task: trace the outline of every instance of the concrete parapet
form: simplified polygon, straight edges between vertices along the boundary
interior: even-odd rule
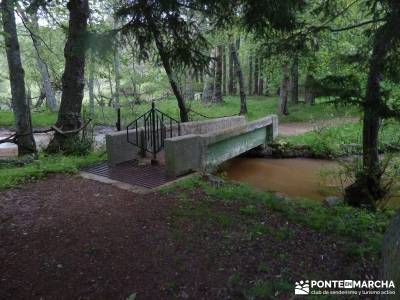
[[[127,141],[127,133],[126,130],[123,131],[108,133],[106,136],[106,146],[109,165],[114,166],[120,163],[137,158],[140,154],[140,149]],[[202,134],[220,131],[229,128],[244,125],[246,121],[244,116],[236,116],[232,117],[228,117],[195,122],[180,123],[180,135],[185,136],[193,134]],[[129,130],[129,136],[131,141],[136,141],[136,130]],[[178,136],[178,125],[172,125],[172,137]],[[139,144],[140,146],[140,135],[143,131],[143,127],[138,129]],[[171,133],[171,132],[167,131],[168,137]]]
[[[166,148],[165,146],[167,172],[169,176],[178,176],[193,171],[210,171],[219,164],[229,159],[239,155],[249,150],[272,141],[277,136],[278,132],[277,127],[278,123],[278,119],[276,115],[272,115],[247,123],[243,123],[233,127],[228,127],[224,129],[203,134],[192,134],[166,139]]]

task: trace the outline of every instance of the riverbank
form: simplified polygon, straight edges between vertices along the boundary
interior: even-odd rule
[[[262,298],[287,299],[293,297],[295,281],[314,278],[319,280],[337,278],[353,278],[359,280],[377,278],[380,261],[379,256],[383,233],[390,215],[379,213],[375,214],[342,206],[328,209],[311,203],[297,203],[276,198],[273,194],[257,191],[245,185],[209,182],[197,177],[185,180],[160,192],[155,192],[144,196],[121,190],[111,186],[76,177],[53,175],[47,179],[2,192],[0,196],[2,207],[0,211],[2,241],[0,255],[0,271],[2,275],[0,298],[25,299],[30,297],[59,298],[60,294],[69,299],[126,299],[130,297],[140,299],[213,299]]]

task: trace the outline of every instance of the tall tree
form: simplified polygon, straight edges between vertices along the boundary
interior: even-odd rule
[[[18,38],[14,10],[15,0],[2,0],[1,5],[2,20],[3,24],[5,46],[9,70],[9,74],[11,89],[12,105],[16,130],[18,150],[19,155],[31,154],[36,152],[36,146],[33,134],[32,127],[30,109],[28,100],[26,96],[24,72],[22,65]]]
[[[219,44],[216,48],[216,52],[215,73],[214,89],[213,98],[213,102],[222,102],[222,64],[223,50],[223,46]]]
[[[307,73],[304,86],[305,91],[304,92],[304,99],[306,104],[310,105],[314,105],[316,96],[315,93],[315,80],[314,76],[310,73]]]
[[[248,110],[247,109],[247,103],[245,89],[243,75],[240,62],[237,51],[238,39],[236,41],[236,47],[234,42],[230,44],[230,48],[231,56],[233,60],[237,78],[239,85],[240,105],[240,114],[246,114]]]
[[[375,209],[377,204],[377,200],[382,199],[385,195],[385,191],[382,185],[382,177],[383,173],[380,167],[380,163],[378,149],[378,139],[381,122],[381,117],[395,117],[400,118],[400,112],[390,108],[385,100],[384,96],[385,92],[382,90],[381,83],[384,77],[385,71],[390,70],[391,58],[389,55],[391,51],[398,51],[400,40],[400,33],[398,29],[400,26],[400,2],[396,0],[386,0],[384,9],[386,14],[385,22],[375,32],[373,38],[373,47],[371,56],[369,62],[369,68],[365,95],[362,105],[364,109],[363,124],[363,168],[362,172],[358,174],[355,182],[346,189],[345,194],[345,198],[350,204],[358,206],[364,206]],[[374,10],[378,9],[373,5]]]
[[[233,95],[234,93],[235,72],[234,67],[234,62],[231,51],[229,51],[229,74],[228,91],[229,95]],[[230,47],[229,48],[230,50]]]
[[[252,82],[253,76],[253,56],[251,52],[252,51],[250,51],[248,59],[249,63],[249,68],[248,85],[248,91],[249,95],[252,95],[253,89],[253,80]]]
[[[235,60],[232,56],[233,64],[233,76],[232,89],[232,93],[237,95],[238,89],[237,83],[238,85],[237,79],[238,81],[237,72],[237,63],[236,65]],[[240,37],[238,37],[235,42],[235,47],[237,54],[240,48]],[[239,89],[239,93],[240,95],[240,91]]]
[[[287,115],[289,114],[288,109],[288,99],[289,79],[289,64],[286,60],[283,62],[282,69],[282,79],[280,89],[278,105],[278,113],[282,115]]]
[[[115,79],[115,90],[114,94],[112,98],[114,99],[115,103],[119,103],[120,101],[120,80],[121,82],[120,66],[119,47],[118,43],[115,43],[113,51],[113,64]],[[116,19],[114,22],[113,27],[115,31],[116,30],[118,26]]]
[[[222,95],[225,96],[227,91],[227,72],[227,65],[226,61],[227,59],[226,52],[227,52],[225,47],[223,45],[223,52],[222,61],[223,67],[222,88]]]
[[[56,125],[60,130],[56,132],[48,147],[47,151],[52,152],[69,151],[71,141],[75,139],[78,135],[82,125],[81,111],[84,94],[85,76],[86,39],[87,29],[87,23],[89,16],[89,5],[88,0],[71,0],[66,4],[69,11],[69,24],[67,41],[64,49],[65,67],[62,82],[62,97]]]
[[[298,53],[294,54],[290,72],[290,90],[291,102],[295,104],[297,104],[299,100],[299,82],[298,84],[299,78],[299,64]]]
[[[216,52],[216,48],[213,48],[211,52],[211,59],[209,63],[208,69],[204,71],[206,71],[204,82],[204,86],[203,90],[202,99],[205,102],[211,102],[214,94],[215,80],[216,58],[215,60]]]
[[[253,94],[258,95],[259,93],[259,59],[257,54],[254,58],[254,81]]]
[[[263,59],[260,55],[259,62],[259,78],[258,91],[258,95],[260,96],[264,94],[264,84],[263,71]]]
[[[46,100],[46,104],[49,109],[53,112],[57,111],[57,103],[55,93],[52,84],[47,64],[41,55],[42,42],[38,34],[39,30],[38,15],[38,6],[33,6],[33,9],[29,10],[29,17],[24,10],[19,7],[18,11],[23,21],[25,26],[31,28],[27,28],[30,34],[31,39],[36,53],[36,60],[41,78],[40,89],[44,93]]]
[[[208,56],[203,54],[203,50],[207,48],[208,44],[202,33],[198,20],[191,14],[187,11],[193,2],[183,3],[177,0],[161,1],[133,0],[131,1],[124,0],[119,8],[116,15],[123,19],[127,22],[122,28],[122,33],[133,35],[140,51],[141,58],[147,59],[152,51],[155,42],[159,57],[169,80],[170,85],[177,100],[180,113],[181,122],[188,122],[188,113],[182,93],[179,88],[175,74],[175,70],[181,67],[189,67],[195,70],[203,69],[209,60]]]

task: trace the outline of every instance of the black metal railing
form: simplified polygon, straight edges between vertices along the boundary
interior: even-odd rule
[[[154,102],[153,101],[151,109],[130,123],[126,128],[127,142],[140,148],[144,155],[147,151],[153,155],[153,160],[156,160],[156,156],[164,147],[166,138],[180,135],[181,131],[180,122],[155,108]],[[134,130],[135,132],[130,134],[129,130]]]

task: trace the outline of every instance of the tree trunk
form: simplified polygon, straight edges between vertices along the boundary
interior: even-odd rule
[[[193,83],[195,80],[195,71],[191,70],[187,70],[186,75],[187,80],[186,81],[186,90],[187,98],[190,100],[194,100],[194,92]]]
[[[259,60],[257,56],[257,54],[254,59],[254,85],[253,94],[258,95],[259,93]]]
[[[253,83],[252,81],[253,77],[253,57],[251,53],[249,55],[249,70],[248,87],[248,91],[249,95],[252,95]]]
[[[40,90],[39,92],[39,96],[37,101],[34,106],[34,108],[38,108],[42,106],[44,102],[44,101],[46,98],[45,91],[44,93],[43,88],[40,83],[38,85]]]
[[[241,68],[240,62],[234,42],[233,44],[232,42],[230,46],[231,54],[235,67],[237,79],[239,84],[240,104],[240,114],[242,115],[247,113],[247,104],[245,90],[244,84],[243,75]]]
[[[236,95],[238,91],[237,88],[237,68],[236,70],[237,65],[236,65],[233,57],[233,78],[232,89],[232,93]],[[236,51],[238,57],[238,51],[240,47],[240,38],[237,38],[236,41]]]
[[[29,82],[27,82],[26,85],[26,97],[29,109],[31,106],[32,108],[32,97],[31,88]]]
[[[108,71],[108,80],[110,92],[110,96],[108,104],[109,108],[110,106],[111,108],[112,104],[115,94],[113,88],[112,72],[111,68],[107,63]]]
[[[46,104],[49,109],[53,112],[57,112],[57,102],[54,90],[51,81],[49,73],[48,67],[45,61],[41,58],[40,53],[41,44],[39,40],[32,34],[32,40],[35,49],[37,53],[36,57],[39,70],[41,77],[42,86],[46,96]],[[35,30],[38,30],[39,28],[37,17],[36,15],[32,15],[32,24]]]
[[[214,90],[212,102],[222,102],[222,61],[223,49],[222,45],[220,45],[216,47],[216,52],[215,73],[215,77]]]
[[[152,20],[150,15],[146,15],[150,24],[151,30],[154,37],[156,46],[158,51],[164,68],[170,83],[172,89],[175,96],[177,100],[180,111],[180,116],[181,122],[189,122],[188,114],[183,96],[180,90],[175,76],[173,73],[172,67],[169,60],[168,55],[165,51],[164,46],[161,39],[160,34],[157,28]]]
[[[305,103],[309,105],[314,105],[315,103],[315,99],[316,97],[314,89],[315,80],[313,75],[309,73],[308,73],[306,77],[305,84]]]
[[[204,85],[202,97],[202,101],[207,102],[211,102],[214,94],[214,86],[215,78],[214,78],[216,71],[215,73],[216,65],[216,58],[215,60],[216,54],[216,50],[214,47],[211,52],[211,59],[209,63],[208,70],[207,68],[204,81]]]
[[[259,81],[259,94],[261,97],[264,93],[264,82],[263,78],[260,78]]]
[[[5,34],[4,39],[9,70],[10,83],[11,87],[12,105],[14,116],[15,127],[17,136],[18,154],[21,155],[36,153],[36,145],[34,139],[32,128],[30,109],[26,95],[25,87],[24,70],[22,66],[14,11],[14,0],[3,0],[0,5],[1,5],[3,28]]]
[[[78,131],[82,125],[81,112],[82,104],[84,93],[85,78],[84,74],[85,68],[85,59],[86,47],[84,39],[86,38],[87,24],[89,13],[89,5],[88,0],[70,0],[67,5],[69,12],[69,25],[67,42],[64,49],[65,65],[64,73],[62,79],[62,98],[56,126],[64,131]],[[68,152],[71,141],[75,140],[79,136],[79,132],[64,134],[56,132],[48,147],[48,152],[57,152],[64,151]]]
[[[295,104],[298,104],[299,99],[298,86],[299,73],[298,70],[298,56],[296,53],[293,58],[293,61],[291,67],[290,86],[290,90],[291,102]]]
[[[113,62],[115,78],[115,93],[113,97],[116,103],[120,104],[120,77],[121,79],[120,70],[120,61],[118,48],[118,44],[116,44],[114,48],[113,55]],[[115,20],[114,23],[114,31],[118,26]]]
[[[53,112],[57,112],[57,103],[53,87],[50,78],[48,67],[45,61],[41,58],[40,51],[42,44],[40,40],[37,36],[37,32],[39,31],[39,26],[38,22],[37,9],[31,13],[29,18],[22,9],[18,8],[19,15],[20,15],[25,23],[30,25],[34,33],[30,35],[34,48],[36,52],[36,60],[40,74],[41,78],[41,87],[45,94],[47,107]]]
[[[227,48],[223,47],[223,52],[222,61],[223,67],[222,88],[222,95],[225,96],[227,91],[226,87],[227,85],[227,76],[226,71],[227,73],[226,56],[226,49]]]
[[[94,109],[94,57],[93,50],[90,51],[89,66],[89,78],[88,82],[89,98],[89,118],[93,120],[95,112]]]
[[[345,198],[348,203],[354,206],[364,206],[372,209],[376,209],[377,201],[385,196],[385,192],[381,184],[381,174],[378,150],[378,139],[380,124],[380,108],[382,100],[381,97],[381,88],[380,83],[383,78],[383,74],[385,59],[389,50],[393,45],[394,41],[398,39],[397,32],[392,30],[400,25],[399,8],[400,4],[395,4],[397,8],[385,25],[384,25],[375,33],[373,51],[370,59],[366,93],[363,104],[364,109],[363,128],[363,172],[357,177],[355,182],[346,189],[345,194]]]
[[[289,77],[289,71],[288,62],[284,62],[284,63],[282,68],[283,76],[280,89],[278,105],[278,113],[284,115],[288,115],[288,109],[287,105],[288,99]]]
[[[264,92],[264,88],[263,71],[263,60],[261,56],[259,59],[259,78],[258,91],[258,95],[261,96],[262,96]]]
[[[229,59],[229,78],[228,91],[229,95],[233,95],[233,93],[234,87],[233,89],[234,83],[235,72],[234,69],[234,63],[231,52],[230,50]]]

